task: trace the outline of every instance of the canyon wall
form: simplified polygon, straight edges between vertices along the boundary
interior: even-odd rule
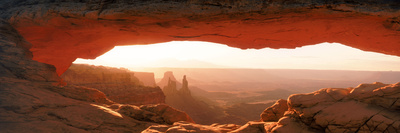
[[[252,0],[232,0],[228,1],[210,0],[189,0],[185,1],[165,0],[132,1],[116,0],[26,0],[15,1],[7,0],[0,0],[0,18],[5,19],[15,27],[27,41],[33,44],[32,50],[35,60],[56,66],[59,76],[65,71],[77,57],[92,59],[119,45],[149,44],[162,42],[187,40],[192,41],[206,41],[220,43],[239,48],[292,48],[324,42],[336,42],[367,51],[371,51],[400,56],[400,2],[393,0],[367,0],[363,1],[353,0],[295,0],[291,1],[279,0],[258,1]]]
[[[146,72],[134,72],[134,76],[138,78],[139,80],[144,86],[155,87],[157,86],[155,81],[155,77],[154,73]]]
[[[137,72],[134,72],[124,69],[113,68],[100,66],[95,66],[80,64],[73,64],[61,77],[69,84],[88,87],[97,89],[105,93],[108,98],[116,102],[120,103],[136,105],[155,104],[161,103],[165,103],[165,97],[163,92],[159,87],[144,86],[144,83],[140,79],[136,77]],[[154,76],[152,80],[149,79],[152,74],[148,73],[140,73],[141,77],[147,81],[147,84],[151,84],[153,86],[152,81],[154,81]]]

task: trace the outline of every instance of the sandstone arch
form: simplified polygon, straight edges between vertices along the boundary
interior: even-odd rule
[[[349,0],[344,1],[340,0],[333,1],[315,0],[295,0],[291,1],[279,0],[260,1],[246,0],[164,0],[135,1],[119,0],[46,0],[12,1],[2,0],[0,8],[1,18],[9,21],[20,33],[26,39],[33,44],[32,50],[35,60],[56,66],[58,74],[62,74],[77,57],[84,58],[94,58],[111,49],[114,45],[146,44],[178,40],[208,41],[226,44],[233,47],[246,48],[261,48],[265,47],[278,48],[292,48],[324,42],[337,42],[364,50],[400,56],[400,2],[392,1],[367,0],[363,1]]]

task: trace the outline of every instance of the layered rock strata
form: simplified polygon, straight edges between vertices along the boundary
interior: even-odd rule
[[[69,84],[88,87],[95,88],[105,93],[108,98],[118,103],[122,103],[136,105],[152,104],[165,103],[165,97],[163,91],[158,87],[154,87],[144,86],[144,83],[140,79],[135,76],[138,72],[133,72],[128,70],[99,66],[94,66],[79,64],[73,64],[61,77]],[[148,76],[143,76],[147,74],[141,73],[141,77],[147,77],[145,80],[147,80]],[[154,82],[154,76],[153,79]]]

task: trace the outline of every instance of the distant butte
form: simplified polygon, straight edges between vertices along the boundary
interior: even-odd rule
[[[154,0],[141,1],[103,0],[83,0],[79,2],[74,0],[54,1],[47,1],[35,0],[14,2],[1,0],[0,17],[13,25],[27,41],[33,44],[32,50],[35,60],[57,66],[57,74],[61,75],[77,57],[82,58],[92,59],[106,52],[117,45],[148,44],[163,42],[188,40],[193,41],[206,41],[220,43],[239,48],[292,48],[326,42],[336,42],[367,51],[372,51],[400,56],[400,1],[389,1],[371,0],[367,1],[347,0],[326,1],[322,0],[302,0],[292,1],[278,0],[260,1],[240,0],[230,1],[208,0],[190,0],[186,1],[166,0],[162,1]]]

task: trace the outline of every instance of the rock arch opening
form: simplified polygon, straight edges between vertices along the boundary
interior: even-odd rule
[[[325,42],[336,42],[367,51],[373,51],[393,55],[400,55],[399,49],[399,20],[398,3],[391,1],[378,2],[358,1],[334,1],[330,3],[319,1],[285,2],[280,1],[262,2],[241,0],[233,2],[207,1],[164,1],[160,2],[152,1],[137,1],[133,2],[121,1],[100,2],[86,1],[75,2],[69,1],[62,2],[58,1],[51,2],[23,3],[9,2],[3,3],[13,8],[5,8],[1,17],[10,22],[26,40],[33,44],[32,52],[35,60],[56,66],[59,76],[63,73],[76,58],[94,58],[104,53],[117,45],[140,44],[148,44],[172,41],[206,41],[220,43],[239,48],[292,48]],[[48,7],[42,10],[42,6]],[[57,8],[61,6],[66,8]]]
[[[151,67],[149,68],[159,67],[182,68],[238,68],[261,69],[302,69],[325,70],[344,70],[367,71],[400,71],[400,57],[373,52],[367,52],[338,43],[323,43],[294,48],[295,49],[273,49],[269,48],[255,49],[242,49],[231,47],[227,45],[215,43],[199,41],[174,41],[170,42],[144,45],[136,45],[116,46],[111,50],[100,56],[95,59],[86,60],[79,57],[74,63],[81,64],[87,64],[108,66],[115,67],[124,67],[129,69]]]
[[[396,0],[293,0],[289,1],[279,0],[258,1],[254,0],[138,0],[132,1],[120,0],[0,0],[0,92],[0,114],[2,123],[0,126],[3,132],[110,132],[129,132],[180,131],[187,131],[184,126],[198,131],[223,132],[250,132],[254,131],[275,132],[395,132],[400,130],[400,99],[400,83],[392,84],[374,82],[388,74],[383,72],[367,76],[346,71],[350,76],[341,76],[333,78],[341,79],[373,77],[373,84],[362,84],[354,88],[329,88],[306,94],[297,94],[281,100],[263,112],[263,116],[274,116],[263,120],[272,122],[250,122],[242,126],[230,124],[226,125],[215,124],[211,125],[201,125],[177,121],[193,122],[191,118],[184,113],[165,105],[134,106],[110,101],[104,94],[95,89],[70,85],[60,86],[53,84],[60,80],[60,76],[76,58],[95,58],[117,45],[140,44],[148,44],[172,41],[209,41],[244,49],[251,48],[259,49],[267,47],[276,48],[292,48],[325,42],[338,42],[358,49],[400,56],[400,3]],[[304,84],[304,80],[297,81],[290,78],[287,83],[293,83],[289,88]],[[267,78],[229,76],[241,80],[248,78],[266,79],[273,81],[279,78]],[[181,83],[190,85],[194,83],[188,75]],[[179,78],[175,85],[172,81],[170,86],[179,87]],[[323,83],[327,80],[311,80],[315,83]],[[292,77],[299,77],[290,71],[286,73]],[[313,72],[302,71],[301,77]],[[276,95],[263,95],[260,97],[272,97]],[[258,75],[261,71],[249,71]],[[400,74],[396,74],[390,78],[397,78]],[[155,123],[164,124],[149,127]],[[255,93],[242,93],[249,96]],[[278,113],[270,110],[280,109]],[[330,71],[336,75],[339,71]],[[267,94],[276,94],[271,90]],[[239,117],[227,117],[234,120]],[[317,78],[312,74],[309,78]],[[320,79],[333,77],[317,77]],[[321,88],[309,86],[305,88]],[[240,114],[248,114],[250,110]],[[233,107],[229,112],[235,112]],[[187,90],[180,93],[187,94]],[[244,105],[247,110],[250,106]]]
[[[164,103],[187,113],[196,122],[201,124],[224,123],[244,124],[248,121],[260,119],[258,112],[263,111],[267,105],[271,105],[278,99],[284,99],[292,94],[301,93],[306,93],[329,87],[344,88],[352,86],[356,86],[360,83],[374,82],[397,83],[400,78],[400,57],[371,52],[367,52],[337,43],[324,43],[291,49],[273,49],[269,48],[257,49],[240,49],[221,44],[195,41],[173,41],[164,43],[143,45],[117,46],[108,52],[92,60],[77,59],[71,67],[61,76],[68,83],[77,85],[97,88],[106,94],[110,99],[119,103],[126,103],[140,105],[145,103],[149,104]],[[78,64],[102,65],[112,67],[122,67],[122,69],[83,65]],[[238,112],[243,111],[253,112],[246,115]],[[148,86],[144,88],[140,86]]]

